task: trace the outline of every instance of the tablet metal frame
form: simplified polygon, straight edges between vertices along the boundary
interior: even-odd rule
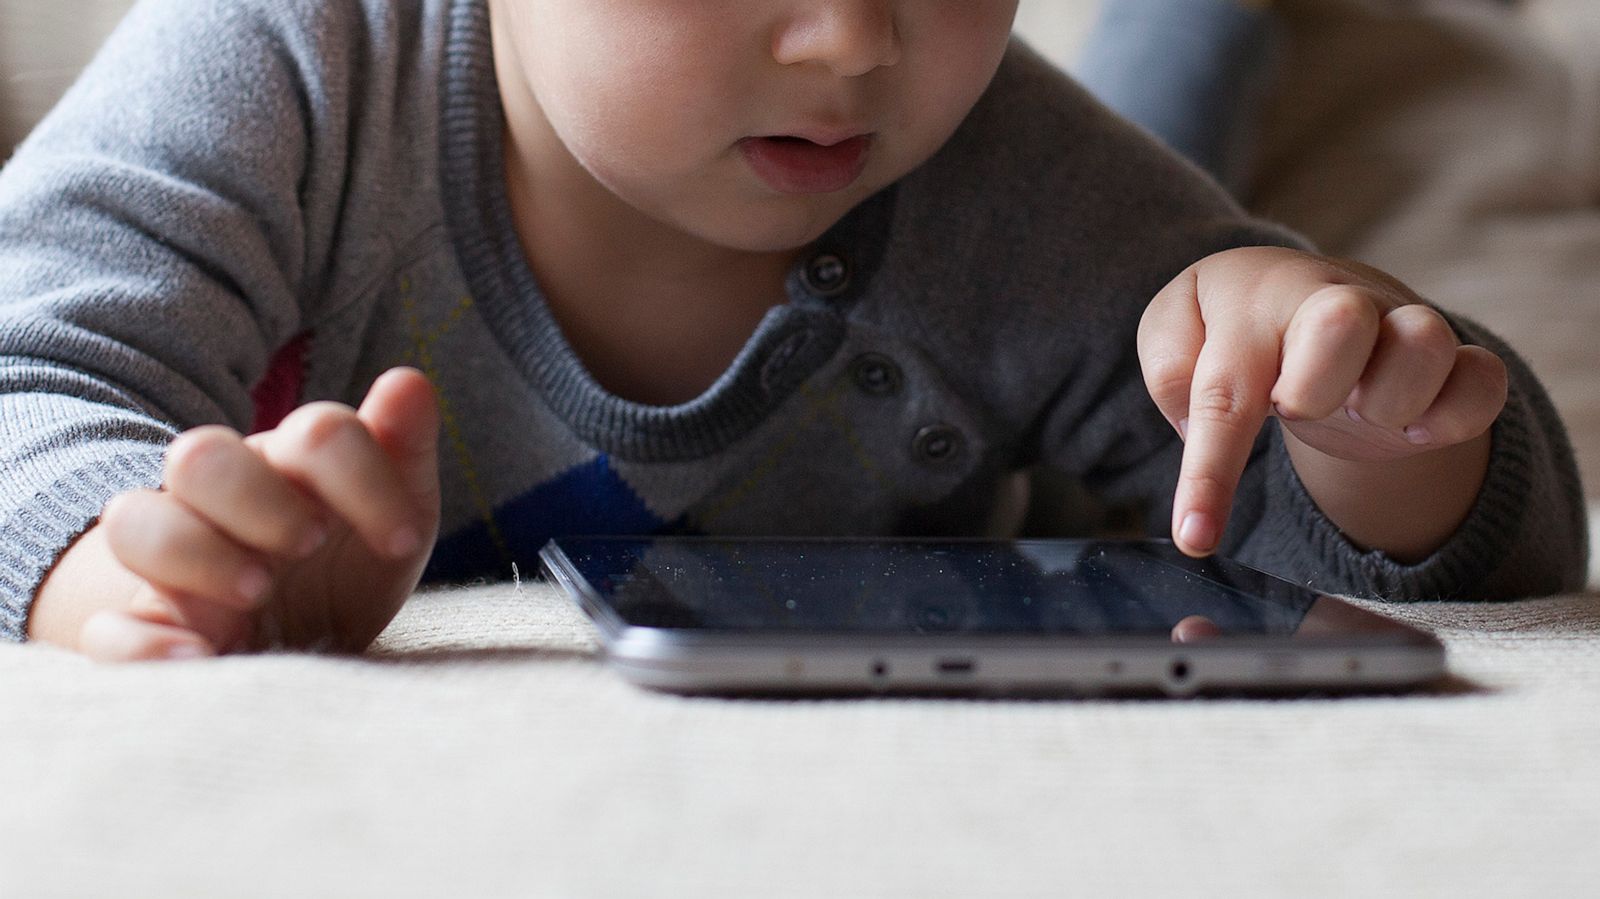
[[[583,608],[599,629],[606,665],[640,687],[687,694],[925,694],[1002,696],[1151,694],[1177,696],[1224,693],[1372,692],[1410,689],[1436,682],[1447,674],[1445,647],[1432,635],[1320,593],[1318,601],[1336,604],[1343,615],[1381,619],[1389,626],[1383,632],[1309,637],[1226,635],[1183,644],[1145,636],[933,634],[732,633],[632,626],[622,621],[554,539],[540,552],[546,573]]]

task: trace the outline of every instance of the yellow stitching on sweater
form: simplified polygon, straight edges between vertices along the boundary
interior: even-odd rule
[[[722,495],[720,499],[697,517],[704,529],[713,532],[717,530],[716,521],[731,508],[738,504],[764,480],[776,471],[781,460],[800,438],[805,428],[822,417],[842,418],[836,408],[845,392],[843,381],[836,381],[825,391],[819,391],[807,385],[800,386],[799,398],[806,403],[807,409],[783,440],[769,450],[762,461],[756,463],[739,483]]]
[[[836,403],[828,407],[824,412],[842,434],[853,453],[859,466],[885,495],[893,495],[895,487],[891,479],[886,476],[882,468],[875,462],[858,435],[854,421],[842,413]]]
[[[402,308],[413,345],[417,365],[435,386],[444,431],[465,479],[470,499],[496,550],[503,562],[510,564],[514,561],[507,542],[495,519],[493,509],[487,500],[460,423],[446,393],[431,349],[456,326],[473,304],[471,296],[463,296],[441,325],[431,330],[424,330],[409,278],[403,278],[400,283]]]

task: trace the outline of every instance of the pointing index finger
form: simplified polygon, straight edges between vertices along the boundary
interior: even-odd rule
[[[1195,267],[1191,267],[1159,292],[1149,305],[1141,319],[1137,334],[1137,350],[1147,390],[1164,417],[1181,432],[1181,423],[1186,419],[1196,362],[1205,341],[1205,328],[1197,298],[1197,279]]]
[[[1270,397],[1276,374],[1279,344],[1255,338],[1243,329],[1224,325],[1211,327],[1198,359],[1189,401],[1183,458],[1176,492],[1172,525],[1174,541],[1183,552],[1196,557],[1212,553],[1220,542],[1238,483],[1270,408]]]

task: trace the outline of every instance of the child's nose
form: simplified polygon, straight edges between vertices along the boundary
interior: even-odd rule
[[[822,63],[842,77],[854,77],[866,74],[880,67],[895,65],[900,59],[901,45],[895,7],[898,0],[819,0],[806,5],[777,29],[773,41],[773,57],[782,64]]]

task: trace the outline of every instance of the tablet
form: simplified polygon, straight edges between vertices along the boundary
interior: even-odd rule
[[[681,693],[872,693],[1081,694],[1399,689],[1429,683],[1446,672],[1443,645],[1422,631],[1225,558],[1191,559],[1167,541],[661,538],[557,538],[541,552],[545,570],[591,617],[599,629],[607,665],[636,685]]]

